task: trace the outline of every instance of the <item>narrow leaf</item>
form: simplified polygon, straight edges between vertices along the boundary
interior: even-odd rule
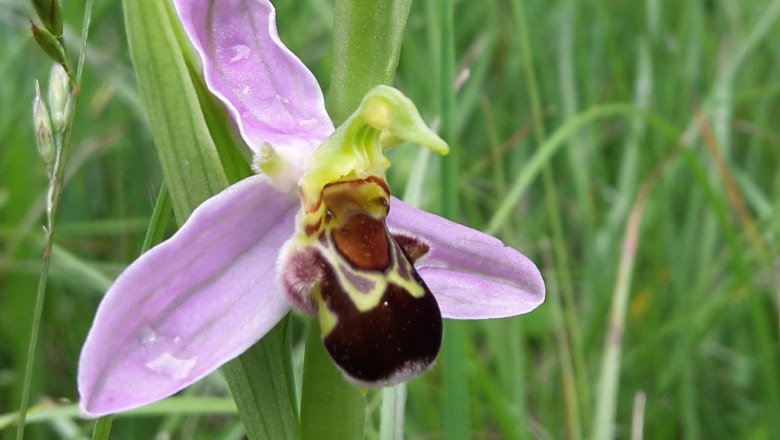
[[[201,110],[197,95],[182,55],[178,48],[165,3],[153,0],[123,1],[130,52],[138,80],[140,91],[172,202],[177,221],[180,225],[200,203],[229,184],[220,164],[219,157]]]
[[[225,129],[216,130],[212,124],[220,122],[219,113],[209,103],[204,116],[201,100],[205,98],[202,84],[193,74],[192,65],[188,66],[175,38],[180,25],[173,20],[172,5],[154,0],[130,0],[123,3],[131,55],[139,82],[139,86],[177,221],[180,225],[200,203],[228,185],[228,179],[219,159],[229,157],[227,166],[231,180],[246,174],[247,169],[237,164],[235,154],[219,154],[214,142],[214,132],[217,139],[224,140]],[[273,384],[281,377],[289,384],[291,374],[289,346],[282,345],[284,332],[274,330],[246,353],[233,362],[242,364],[243,368],[226,367],[224,372],[230,384],[244,383],[253,385],[246,388],[232,386],[232,390],[249,438],[289,438],[289,425],[295,425],[295,399],[281,399],[282,391]],[[277,390],[281,394],[272,396],[255,392],[264,387]],[[267,401],[276,405],[274,413],[269,413]],[[262,361],[256,356],[257,351],[266,353]],[[227,126],[229,122],[223,118],[222,125]],[[253,417],[262,413],[262,419]],[[249,423],[261,419],[260,423]],[[284,394],[290,395],[285,387]]]
[[[32,23],[31,24],[31,31],[34,39],[39,46],[56,62],[62,65],[65,65],[66,59],[65,51],[62,45],[55,36],[45,29],[39,27]]]

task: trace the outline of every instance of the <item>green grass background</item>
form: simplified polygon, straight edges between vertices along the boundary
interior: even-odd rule
[[[536,312],[516,318],[464,324],[471,438],[490,439],[594,438],[599,416],[615,406],[614,437],[632,439],[632,427],[649,439],[780,439],[779,260],[780,188],[780,1],[737,0],[456,1],[454,31],[459,82],[455,112],[459,166],[456,182],[462,223],[492,232],[536,261],[545,276],[549,298]],[[93,424],[73,416],[78,354],[98,303],[110,282],[138,253],[162,178],[130,64],[118,2],[96,1],[88,55],[73,133],[33,385],[33,401],[43,410],[28,429],[30,438],[89,438]],[[13,437],[7,415],[18,409],[40,260],[46,172],[36,152],[30,110],[36,78],[45,85],[50,64],[30,38],[26,2],[0,0],[0,369],[0,435]],[[111,438],[240,438],[242,431],[222,378],[217,374],[186,390],[182,402],[116,418]],[[434,125],[439,118],[436,51],[440,23],[428,1],[416,1],[409,17],[396,83]],[[326,91],[331,62],[332,5],[329,1],[277,1],[280,37],[313,71]],[[442,363],[409,385],[406,425],[408,439],[444,439],[444,383]],[[388,177],[395,194],[411,196],[431,210],[439,209],[439,160],[432,156],[422,167],[418,148],[403,147],[392,153],[393,166]],[[75,53],[83,11],[81,2],[65,2],[66,36]],[[368,392],[368,438],[378,438],[380,392]],[[303,318],[296,318],[295,363],[302,363]]]

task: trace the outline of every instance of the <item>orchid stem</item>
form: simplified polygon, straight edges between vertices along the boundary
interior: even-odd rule
[[[336,0],[334,7],[334,56],[330,87],[327,103],[330,115],[336,125],[342,123],[358,106],[365,94],[375,86],[392,83],[399,57],[402,38],[411,5],[411,0],[391,0],[376,2],[367,2],[359,0]],[[312,322],[307,336],[301,409],[301,433],[303,438],[337,439],[364,438],[365,399],[357,388],[345,382],[330,360],[322,345],[318,323]]]
[[[411,5],[411,0],[385,0],[374,2],[355,0],[336,0],[334,7],[334,60],[328,99],[328,111],[336,126],[340,124],[356,109],[366,93],[377,85],[390,85],[394,77],[399,58],[402,38]]]
[[[312,321],[307,332],[301,402],[301,439],[306,440],[356,440],[364,438],[364,415],[365,399],[356,387],[346,382],[329,357],[322,343],[318,321]]]

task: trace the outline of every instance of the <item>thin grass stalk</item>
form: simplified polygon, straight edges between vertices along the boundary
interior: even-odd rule
[[[561,15],[562,19],[558,53],[558,65],[559,83],[564,120],[569,120],[576,116],[579,109],[578,91],[575,78],[577,73],[575,62],[574,44],[576,30],[577,0],[568,0],[562,4]],[[570,147],[567,154],[568,164],[568,170],[571,174],[580,207],[579,211],[582,215],[584,234],[590,234],[593,230],[594,215],[593,192],[588,174],[590,167],[587,151],[592,147],[592,133],[584,129],[568,142]],[[582,402],[589,402],[589,396],[584,395],[580,397]],[[582,388],[583,393],[587,388]]]
[[[82,31],[82,46],[79,54],[77,71],[70,89],[67,103],[69,107],[68,120],[64,122],[62,131],[54,135],[53,140],[55,151],[55,158],[51,172],[47,199],[46,220],[42,258],[42,263],[36,295],[33,319],[27,354],[27,360],[24,373],[16,440],[22,440],[24,436],[27,412],[29,405],[31,382],[35,359],[48,278],[57,213],[64,184],[65,163],[67,158],[67,151],[78,94],[78,84],[80,84],[86,52],[86,45],[94,0],[86,0]],[[72,75],[72,71],[68,71],[68,75]]]
[[[568,410],[566,420],[568,439],[577,440],[582,438],[582,429],[579,414],[579,406],[578,389],[587,389],[588,385],[585,380],[584,365],[579,333],[579,327],[564,234],[558,203],[558,197],[551,166],[546,162],[541,170],[544,184],[544,196],[547,213],[551,224],[553,253],[557,268],[556,272],[561,289],[564,320],[563,324],[567,337],[558,341],[564,343],[563,350],[572,350],[572,355],[561,360],[573,363],[561,369],[562,374],[575,376],[561,378],[564,384],[573,384],[579,382],[576,387],[566,385],[564,391],[568,399],[573,400],[566,403]],[[541,148],[546,139],[546,132],[539,88],[533,62],[533,55],[529,38],[529,33],[522,0],[512,0],[513,14],[524,70],[524,77],[530,102],[533,121],[536,128],[534,132],[537,148]],[[553,306],[560,305],[555,302]]]
[[[613,426],[615,418],[620,370],[621,347],[629,290],[639,239],[639,227],[649,190],[644,192],[638,198],[631,212],[627,227],[621,252],[615,289],[614,288],[612,307],[609,319],[600,377],[600,385],[598,390],[596,411],[592,439],[597,440],[608,440],[613,438]]]
[[[616,413],[620,373],[622,342],[630,287],[636,255],[639,245],[639,231],[644,210],[653,188],[669,166],[682,150],[684,143],[679,143],[676,148],[665,157],[641,187],[631,211],[625,230],[614,291],[612,297],[612,304],[605,339],[605,344],[600,371],[598,392],[596,398],[596,409],[591,440],[609,440],[613,438],[613,427]]]
[[[496,127],[496,123],[489,100],[484,96],[479,103],[482,111],[485,128],[487,132],[488,141],[490,148],[490,155],[485,159],[487,160],[500,158],[502,154],[502,147],[499,138],[498,131]],[[506,185],[507,179],[504,170],[499,160],[494,160],[490,167],[489,171],[493,181],[494,190],[496,194],[504,194],[506,191]]]
[[[42,263],[35,303],[31,334],[28,347],[27,360],[24,373],[23,382],[22,399],[20,405],[18,426],[16,440],[22,440],[24,436],[27,412],[29,404],[30,385],[37,346],[38,337],[47,281],[50,262],[52,239],[51,227],[54,222],[48,221],[49,225],[46,229],[44,241],[44,247],[42,259]]]
[[[561,385],[563,393],[563,402],[565,419],[577,424],[572,426],[567,426],[570,438],[579,438],[580,433],[572,428],[581,424],[578,396],[578,388],[573,367],[574,363],[572,357],[573,352],[572,343],[566,330],[566,319],[563,314],[560,287],[553,277],[552,282],[547,282],[548,299],[551,305],[553,322],[555,329],[556,348],[559,359],[561,372]],[[553,265],[554,259],[551,255],[548,262]]]
[[[634,105],[622,103],[611,103],[592,107],[582,112],[575,118],[567,122],[552,134],[534,153],[517,175],[511,185],[508,193],[503,199],[491,218],[485,230],[488,234],[495,234],[509,219],[527,188],[541,172],[543,168],[560,148],[565,145],[568,138],[576,134],[581,127],[596,120],[618,116],[629,117],[642,117],[657,130],[659,134],[672,141],[678,137],[678,130],[672,123],[651,113],[637,109]]]
[[[441,214],[446,218],[455,220],[458,214],[458,153],[456,120],[457,112],[457,104],[455,94],[455,71],[456,67],[454,39],[454,9],[453,0],[438,0],[437,5],[438,29],[439,33],[438,40],[439,79],[438,86],[439,107],[441,116],[441,133],[443,138],[450,146],[450,155],[441,160]],[[444,413],[445,431],[447,438],[454,440],[467,439],[471,429],[468,382],[465,369],[465,330],[462,323],[448,320],[444,324],[444,337],[442,351],[444,374]]]
[[[632,411],[631,432],[631,440],[643,440],[644,423],[646,396],[643,391],[640,391],[635,394]]]
[[[63,184],[62,176],[64,167],[65,155],[63,151],[63,138],[56,136],[54,140],[56,155],[49,185],[47,201],[47,223],[44,229],[44,239],[42,257],[42,264],[36,296],[31,333],[28,346],[27,361],[24,372],[22,398],[20,405],[19,424],[17,431],[17,440],[23,439],[30,394],[32,371],[34,366],[41,320],[49,271],[50,261],[52,252],[54,228],[56,223],[56,216]]]
[[[699,416],[701,409],[701,403],[696,391],[697,363],[695,362],[696,358],[696,348],[695,343],[692,337],[693,331],[689,330],[681,333],[678,337],[678,346],[679,354],[677,355],[680,360],[682,370],[680,379],[679,394],[681,405],[682,430],[684,438],[692,440],[702,440],[701,423]],[[691,329],[694,327],[690,326],[687,328]]]

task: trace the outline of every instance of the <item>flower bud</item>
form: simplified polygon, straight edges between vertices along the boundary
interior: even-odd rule
[[[33,120],[38,151],[48,169],[53,162],[55,157],[55,153],[53,141],[52,126],[48,111],[40,96],[40,92],[39,85],[36,80],[36,92],[33,104]]]
[[[55,36],[61,36],[63,27],[62,12],[61,4],[59,0],[32,0],[33,6],[39,18],[49,32],[50,32]]]
[[[70,88],[68,75],[62,66],[58,64],[54,64],[50,73],[48,93],[48,102],[51,113],[51,121],[53,129],[57,132],[62,132],[66,125],[71,112],[70,99]]]
[[[65,51],[63,47],[56,37],[46,30],[37,26],[33,23],[31,23],[31,29],[33,37],[37,44],[56,62],[60,64],[65,63]]]

